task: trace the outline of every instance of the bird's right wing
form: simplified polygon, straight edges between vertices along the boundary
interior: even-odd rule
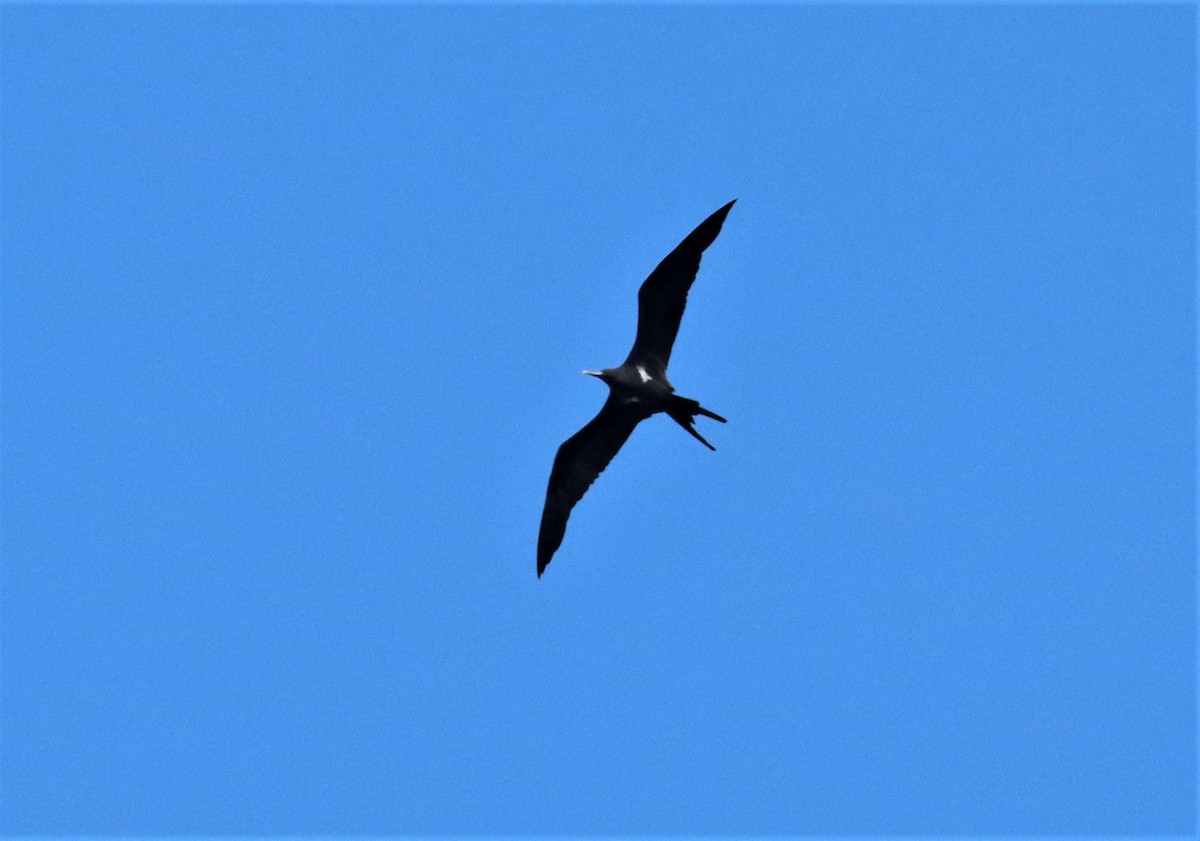
[[[539,533],[537,555],[537,572],[540,577],[564,538],[567,522],[572,509],[624,444],[638,423],[648,415],[634,404],[621,402],[612,393],[596,417],[560,446],[552,467]]]

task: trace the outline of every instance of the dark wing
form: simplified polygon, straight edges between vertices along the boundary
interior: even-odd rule
[[[624,444],[638,423],[648,415],[634,404],[622,404],[611,394],[597,416],[560,446],[551,471],[538,539],[537,569],[539,578],[562,542],[571,510]]]
[[[687,236],[657,267],[642,284],[639,293],[639,310],[637,334],[633,347],[624,364],[642,365],[664,375],[685,307],[688,293],[698,271],[702,254],[718,235],[734,200],[716,211]]]

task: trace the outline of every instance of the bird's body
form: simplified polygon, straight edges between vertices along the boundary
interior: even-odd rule
[[[710,450],[715,449],[694,428],[695,415],[702,415],[725,423],[725,419],[701,406],[697,401],[676,395],[666,375],[670,355],[686,303],[687,294],[699,268],[701,254],[714,241],[732,205],[732,201],[707,218],[665,258],[643,284],[639,292],[639,312],[637,336],[627,359],[620,367],[585,373],[602,379],[610,388],[609,397],[598,415],[560,447],[551,472],[539,535],[537,564],[539,578],[562,542],[570,511],[619,450],[639,422],[663,411]]]

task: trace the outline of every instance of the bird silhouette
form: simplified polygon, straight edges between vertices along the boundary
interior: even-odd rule
[[[560,446],[551,470],[539,534],[537,552],[537,572],[539,579],[562,542],[570,512],[628,439],[638,423],[662,411],[712,451],[716,449],[694,429],[695,417],[701,415],[725,423],[726,419],[701,406],[698,401],[676,395],[666,373],[690,288],[698,271],[702,254],[717,237],[736,198],[709,216],[672,251],[643,282],[638,295],[638,321],[636,337],[627,359],[618,367],[582,373],[602,379],[611,391],[599,414]]]

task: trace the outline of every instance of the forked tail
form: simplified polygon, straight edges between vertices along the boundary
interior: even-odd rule
[[[688,398],[676,397],[670,407],[666,410],[667,414],[690,434],[712,451],[716,451],[714,447],[698,433],[694,427],[695,415],[702,415],[726,424],[726,419],[704,408],[696,401]]]

